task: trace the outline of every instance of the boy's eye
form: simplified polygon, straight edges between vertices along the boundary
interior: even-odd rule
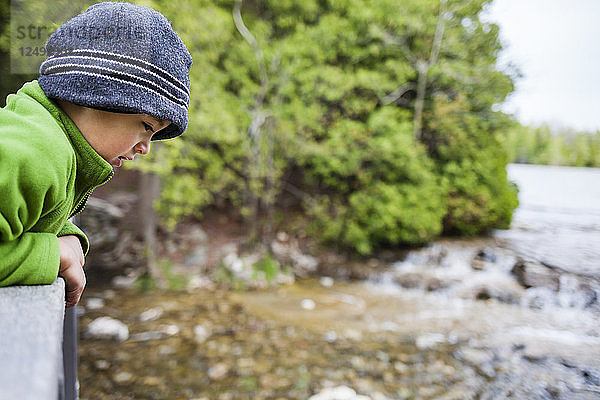
[[[145,122],[143,122],[143,123],[145,130],[150,132],[154,132],[153,127],[147,123]]]

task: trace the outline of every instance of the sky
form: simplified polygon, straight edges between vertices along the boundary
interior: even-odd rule
[[[515,115],[521,123],[537,125],[547,123],[556,128],[571,128],[588,131],[600,131],[600,0],[495,0],[484,18],[497,23],[501,29],[501,39],[505,48],[500,57],[500,66],[511,62],[517,65],[524,76],[516,82],[516,89],[501,109]]]

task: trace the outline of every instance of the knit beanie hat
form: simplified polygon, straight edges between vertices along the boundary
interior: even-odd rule
[[[87,107],[122,113],[133,113],[146,114],[170,121],[170,125],[153,135],[152,140],[172,138],[182,134],[187,127],[190,90],[189,71],[193,61],[187,49],[166,18],[154,9],[123,2],[103,2],[91,6],[83,13],[71,19],[57,29],[49,38],[46,44],[46,53],[50,56],[41,64],[38,82],[47,97],[63,100]]]

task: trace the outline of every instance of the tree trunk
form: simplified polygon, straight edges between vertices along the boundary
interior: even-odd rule
[[[138,188],[138,192],[140,200],[139,217],[144,242],[145,264],[147,274],[152,278],[160,288],[165,288],[167,283],[165,278],[156,262],[156,248],[157,242],[156,238],[157,224],[157,217],[153,205],[154,201],[158,198],[160,187],[160,179],[155,173],[142,173]]]

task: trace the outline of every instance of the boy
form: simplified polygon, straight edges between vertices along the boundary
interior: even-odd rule
[[[6,108],[0,109],[0,286],[19,284],[50,284],[60,275],[66,282],[66,306],[71,307],[78,302],[85,286],[84,257],[90,247],[86,235],[68,219],[81,212],[93,189],[107,182],[124,160],[133,160],[137,154],[144,155],[150,151],[150,141],[176,137],[184,132],[188,123],[190,54],[165,17],[151,9],[126,3],[103,2],[91,6],[83,13],[68,21],[49,37],[45,47],[49,57],[41,65],[39,79],[25,84],[17,93],[8,96]]]

